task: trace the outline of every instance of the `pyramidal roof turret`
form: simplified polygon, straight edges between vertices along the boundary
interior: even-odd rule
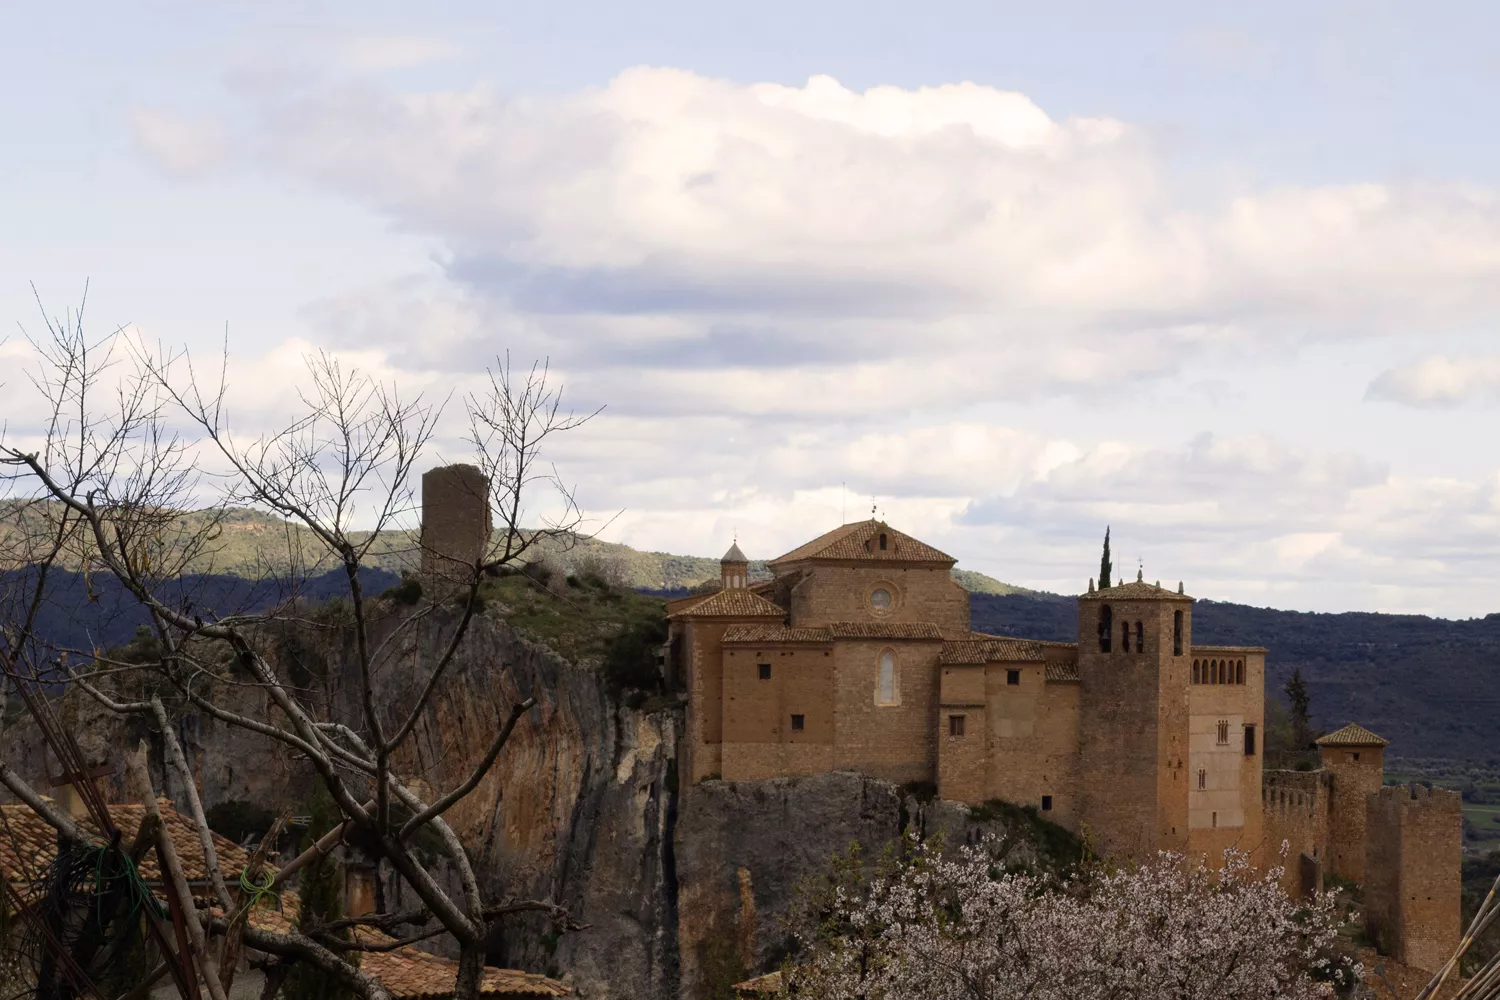
[[[732,544],[730,548],[721,559],[721,563],[747,563],[748,559],[739,547],[736,540]]]

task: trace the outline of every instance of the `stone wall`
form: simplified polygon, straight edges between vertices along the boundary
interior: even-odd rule
[[[1383,784],[1383,749],[1377,746],[1359,747],[1321,747],[1322,768],[1332,776],[1332,802],[1329,835],[1329,872],[1354,882],[1365,882],[1366,800],[1370,795],[1379,791]]]
[[[1366,931],[1382,952],[1410,966],[1429,971],[1438,971],[1457,946],[1461,928],[1461,797],[1457,792],[1413,786],[1385,786],[1367,797],[1364,900]]]
[[[970,621],[968,593],[952,579],[951,570],[946,567],[871,566],[864,563],[844,566],[821,564],[809,566],[789,593],[790,624],[798,627],[823,625],[830,622],[853,621],[932,622],[952,638],[968,638]],[[887,612],[879,612],[870,605],[870,595],[877,587],[889,590],[894,597],[893,606]]]
[[[834,646],[836,717],[835,768],[856,771],[897,782],[936,781],[937,745],[934,722],[938,714],[938,660],[940,645],[938,641],[883,640],[840,641]],[[876,704],[880,653],[890,650],[896,659],[896,704]]]
[[[831,646],[769,646],[762,648],[730,647],[723,650],[723,691],[725,714],[723,729],[722,774],[725,780],[752,780],[782,774],[797,774],[829,769],[833,766],[835,734],[834,705],[834,664]],[[802,729],[793,728],[795,720],[801,721]]]
[[[1328,860],[1327,850],[1332,792],[1332,778],[1324,771],[1305,772],[1273,770],[1263,772],[1262,807],[1265,840],[1255,859],[1262,865],[1284,865],[1282,883],[1288,894],[1296,897],[1322,889],[1322,871]],[[1317,865],[1309,874],[1299,859],[1305,856]],[[1284,841],[1287,849],[1285,857],[1280,854]]]

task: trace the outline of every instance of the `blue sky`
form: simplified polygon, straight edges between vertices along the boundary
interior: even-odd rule
[[[892,520],[1000,579],[1051,589],[1080,589],[1095,569],[1102,525],[1113,524],[1118,559],[1203,596],[1298,608],[1489,613],[1500,561],[1500,446],[1489,431],[1500,394],[1500,217],[1493,98],[1500,75],[1500,27],[1492,4],[799,4],[319,4],[60,4],[0,9],[0,308],[34,331],[30,284],[58,311],[90,280],[90,321],[210,352],[228,335],[239,420],[258,430],[289,414],[303,354],[323,346],[415,391],[463,391],[498,352],[549,356],[580,404],[609,407],[554,456],[593,512],[618,515],[605,536],[643,547],[713,555],[735,531],[752,556],[773,555],[875,502]],[[28,434],[23,381],[6,375],[1,405],[12,437]],[[29,361],[23,336],[12,335],[0,363],[17,371]],[[456,421],[447,425],[433,460],[461,457]]]

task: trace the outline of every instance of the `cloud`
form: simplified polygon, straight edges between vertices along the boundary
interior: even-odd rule
[[[1500,356],[1474,356],[1459,358],[1433,355],[1409,364],[1387,370],[1378,375],[1369,385],[1366,394],[1367,399],[1398,403],[1418,407],[1444,407],[1475,399],[1493,399],[1500,396]]]
[[[412,68],[451,58],[460,52],[458,47],[444,39],[409,35],[367,35],[346,40],[339,47],[340,61],[343,67],[354,72],[373,73]]]
[[[130,109],[129,120],[134,139],[144,154],[161,169],[179,178],[190,179],[204,176],[225,162],[230,152],[229,135],[222,123],[212,119],[193,121],[170,112],[140,107]]]

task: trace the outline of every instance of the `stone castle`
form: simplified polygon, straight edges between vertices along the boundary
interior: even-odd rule
[[[687,690],[686,733],[679,753],[688,782],[741,781],[849,770],[900,783],[928,783],[945,799],[973,804],[995,799],[1035,808],[1039,815],[1089,839],[1100,853],[1138,859],[1163,850],[1213,860],[1233,846],[1263,864],[1284,864],[1284,885],[1293,896],[1322,888],[1326,875],[1363,885],[1367,931],[1383,952],[1420,969],[1437,970],[1459,940],[1461,802],[1457,792],[1383,785],[1384,739],[1353,723],[1318,740],[1321,767],[1307,772],[1264,768],[1265,647],[1194,644],[1191,596],[1139,579],[1079,595],[1077,642],[1059,643],[977,633],[971,630],[969,594],[953,580],[954,558],[876,519],[843,525],[769,562],[772,579],[751,583],[748,560],[736,542],[723,557],[718,589],[668,602],[667,677]],[[423,576],[441,577],[475,562],[489,538],[488,483],[473,466],[449,466],[423,475]]]
[[[1265,647],[1194,644],[1191,596],[1140,580],[1088,591],[1078,599],[1078,642],[1058,643],[976,633],[970,629],[969,595],[952,578],[954,558],[875,519],[841,526],[769,562],[772,579],[750,583],[747,559],[736,544],[723,556],[719,589],[670,602],[667,669],[689,694],[684,755],[688,779],[752,780],[838,770],[859,772],[901,783],[931,783],[941,798],[974,804],[995,798],[1036,809],[1041,816],[1088,837],[1101,853],[1138,859],[1164,850],[1216,860],[1227,847],[1249,852],[1260,864],[1279,863],[1283,841],[1289,846],[1284,882],[1294,895],[1321,888],[1325,873],[1364,885],[1367,929],[1384,951],[1418,968],[1435,969],[1450,955],[1459,935],[1461,824],[1457,792],[1382,786],[1384,740],[1353,723],[1318,740],[1322,767],[1313,771],[1264,770]]]

